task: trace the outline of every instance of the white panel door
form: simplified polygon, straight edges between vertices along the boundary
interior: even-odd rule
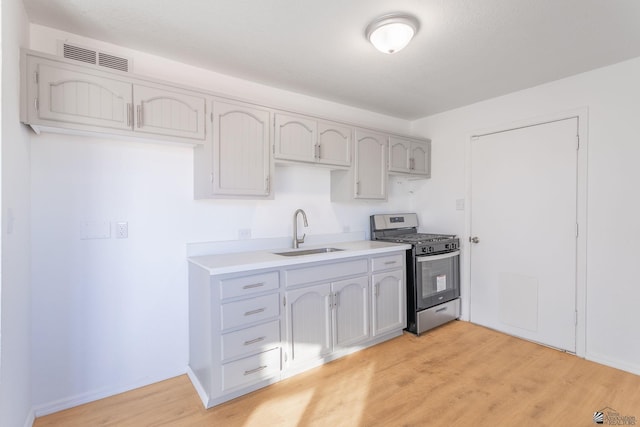
[[[40,119],[108,128],[131,130],[132,126],[131,114],[132,102],[132,84],[81,71],[76,71],[70,66],[61,67],[44,64],[38,64],[38,115]]]
[[[369,279],[367,275],[355,278],[332,283],[333,296],[334,300],[333,323],[333,341],[334,349],[345,348],[359,343],[369,338]]]
[[[372,335],[377,336],[406,327],[406,305],[404,277],[403,270],[394,270],[394,271],[379,273],[372,276],[372,296],[373,300],[372,309]]]
[[[575,353],[576,293],[577,134],[577,119],[573,118],[483,136],[471,141],[471,234],[477,242],[471,244],[470,307],[470,318],[472,322],[527,339]]]
[[[331,318],[332,302],[331,285],[328,283],[286,292],[287,310],[287,319],[289,354],[289,364],[294,365],[318,359],[331,352],[332,341],[331,334]]]
[[[206,102],[205,98],[175,91],[139,85],[134,85],[135,123],[135,131],[167,136],[173,136],[203,140],[205,136],[205,108]]]
[[[269,127],[270,111],[243,104],[236,104],[214,101],[213,106],[213,156],[214,170],[212,178],[213,188],[213,193],[219,195],[254,196],[269,196],[271,189],[270,178],[271,166],[269,141],[270,141]]]

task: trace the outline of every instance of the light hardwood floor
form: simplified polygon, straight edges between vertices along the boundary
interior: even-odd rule
[[[634,416],[640,426],[640,377],[458,320],[417,337],[408,334],[330,363],[206,411],[186,376],[181,376],[112,397],[39,418],[34,422],[36,427],[59,426],[332,426],[593,426],[592,413],[604,408],[613,408],[622,416]]]

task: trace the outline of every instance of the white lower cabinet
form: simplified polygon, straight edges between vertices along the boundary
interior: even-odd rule
[[[189,375],[205,406],[211,407],[319,365],[402,334],[405,324],[404,249],[381,255],[347,257],[332,261],[308,262],[265,269],[217,275],[196,263],[189,263],[189,332],[190,342]]]
[[[286,357],[289,367],[294,368],[321,359],[335,350],[346,349],[353,345],[361,343],[369,338],[369,320],[368,275],[355,278],[311,286],[286,292],[287,309],[286,313],[288,350]]]
[[[397,329],[406,327],[406,304],[405,293],[404,270],[395,270],[387,272],[380,273],[372,275],[372,306],[373,310],[372,317],[372,332],[373,336],[381,335]]]

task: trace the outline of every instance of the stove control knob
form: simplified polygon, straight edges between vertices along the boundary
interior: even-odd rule
[[[429,252],[433,252],[434,248],[430,246],[429,248]]]
[[[425,253],[427,252],[427,248],[426,247],[422,247],[421,250],[424,254]]]
[[[450,249],[450,244],[445,244],[445,249]]]

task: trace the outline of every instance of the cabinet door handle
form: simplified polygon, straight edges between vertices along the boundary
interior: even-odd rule
[[[245,376],[253,374],[263,370],[267,368],[266,364],[257,368],[249,370],[246,370],[244,373]]]
[[[337,291],[334,295],[334,306],[337,308],[339,306],[340,300],[340,293],[338,292]]]
[[[264,312],[267,309],[265,308],[259,308],[261,309],[257,309],[249,311],[244,313],[244,316],[249,316]]]
[[[379,296],[379,290],[380,286],[379,283],[376,283],[374,286],[374,292],[375,296]]]
[[[252,284],[244,285],[242,289],[249,289],[256,288],[264,286],[265,283],[263,282],[259,282],[261,283],[256,283]]]
[[[358,181],[356,181],[355,186],[355,194],[358,195],[359,195],[360,191],[360,182]]]
[[[265,188],[266,194],[269,194],[270,192],[270,178],[268,175],[265,179]]]
[[[126,110],[127,118],[127,127],[131,127],[132,113],[132,105],[131,103],[127,103],[127,112]]]
[[[317,158],[320,159],[321,157],[321,147],[319,143],[317,145]]]
[[[245,346],[250,345],[263,341],[266,337],[262,336],[264,337],[259,337],[251,340],[245,341],[244,344]]]
[[[415,170],[415,160],[416,159],[412,158],[410,160],[410,168],[411,170]]]
[[[137,108],[137,127],[140,128],[142,127],[142,105],[138,105]]]
[[[396,264],[397,261],[388,261],[383,264],[387,265],[391,265]]]

